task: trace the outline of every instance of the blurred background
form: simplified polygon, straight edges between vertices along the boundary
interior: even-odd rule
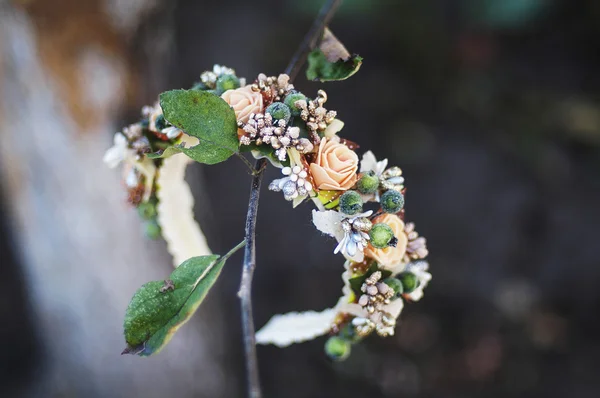
[[[323,84],[329,95],[328,104],[347,125],[341,134],[402,168],[407,179],[407,217],[428,240],[433,280],[420,303],[406,305],[396,337],[368,339],[343,363],[330,363],[323,353],[324,338],[288,348],[258,347],[261,376],[265,397],[600,397],[600,244],[600,2],[593,0],[404,0],[384,1],[346,0],[330,27],[349,49],[366,58],[360,73],[346,82]],[[189,86],[215,63],[226,64],[251,79],[261,72],[276,74],[283,70],[322,3],[314,0],[200,2],[192,0],[1,0],[0,5],[0,264],[0,397],[240,397],[245,395],[244,367],[237,296],[241,262],[239,254],[228,263],[218,283],[196,315],[158,356],[150,358],[123,356],[122,318],[130,296],[145,281],[165,278],[172,269],[163,241],[147,241],[136,212],[128,207],[118,171],[106,169],[101,159],[116,130],[138,119],[140,106],[154,102],[159,91]],[[258,263],[254,287],[255,319],[259,328],[275,313],[331,307],[340,295],[342,260],[331,253],[334,242],[322,239],[310,222],[310,204],[296,210],[264,186],[258,218]],[[187,174],[197,198],[196,212],[214,252],[225,252],[242,238],[250,179],[242,162],[234,159],[214,167],[191,166]],[[322,86],[299,77],[295,85],[309,96]],[[270,168],[264,185],[279,174]]]

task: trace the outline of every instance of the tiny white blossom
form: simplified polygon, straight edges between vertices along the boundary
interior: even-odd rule
[[[370,237],[365,231],[358,231],[350,227],[357,219],[371,216],[373,212],[372,210],[352,216],[333,210],[319,211],[313,210],[313,222],[319,231],[336,238],[338,244],[334,251],[336,254],[340,252],[349,260],[356,262],[361,262],[365,259],[363,251],[366,246],[366,242]]]
[[[109,148],[106,152],[102,160],[107,164],[109,168],[113,168],[117,167],[120,163],[125,161],[130,162],[135,161],[135,151],[128,147],[128,140],[123,134],[119,132],[114,135],[113,143],[113,147]]]
[[[367,151],[363,156],[361,162],[360,172],[363,173],[369,171],[373,171],[378,177],[382,177],[381,176],[387,167],[388,163],[388,158],[378,162],[372,151]]]

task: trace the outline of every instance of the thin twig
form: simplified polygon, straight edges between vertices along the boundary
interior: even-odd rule
[[[293,56],[285,71],[290,77],[290,81],[293,81],[306,61],[309,53],[317,44],[320,39],[321,39],[323,30],[329,23],[342,2],[342,0],[328,0],[323,6],[313,24]]]
[[[254,169],[255,166],[241,153],[240,152],[236,152],[235,154],[239,159],[243,161],[243,162],[248,168],[253,175],[257,172]]]
[[[240,287],[238,294],[241,300],[241,310],[243,335],[247,369],[248,396],[252,398],[259,398],[262,396],[261,392],[256,351],[256,342],[252,308],[251,293],[252,278],[256,264],[255,251],[255,230],[261,182],[264,168],[266,164],[266,159],[258,159],[255,165],[252,183],[245,229],[246,243],[244,257],[244,262]]]
[[[254,323],[252,310],[251,289],[253,273],[256,266],[255,241],[255,232],[261,182],[266,164],[266,159],[258,159],[255,164],[246,221],[245,234],[246,242],[242,275],[238,295],[241,301],[241,311],[244,346],[246,361],[248,392],[250,398],[262,398],[259,376],[259,370],[256,352],[256,343]],[[320,39],[323,31],[340,5],[343,0],[328,0],[323,6],[313,24],[298,49],[293,56],[285,71],[290,77],[290,81],[294,80],[307,58],[308,54]]]

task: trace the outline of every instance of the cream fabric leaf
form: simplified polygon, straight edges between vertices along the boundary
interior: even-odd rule
[[[193,212],[194,199],[189,186],[184,179],[186,167],[193,161],[184,154],[177,154],[163,160],[157,180],[158,189],[157,194],[159,201],[157,208],[157,216],[162,232],[163,237],[167,244],[169,253],[173,256],[173,263],[175,267],[192,257],[212,254],[205,237],[199,225],[195,220]],[[197,138],[184,135],[181,141],[187,145],[197,145]]]
[[[256,335],[256,340],[258,344],[273,344],[279,347],[286,347],[292,344],[307,341],[328,333],[333,323],[337,313],[336,309],[327,309],[320,312],[311,311],[303,312],[294,312],[276,315],[271,318],[268,323],[259,330]]]
[[[341,221],[345,218],[343,214],[339,212],[330,210],[323,211],[319,211],[313,210],[313,222],[317,229],[322,232],[337,239],[338,242],[344,238],[344,232],[341,226]]]

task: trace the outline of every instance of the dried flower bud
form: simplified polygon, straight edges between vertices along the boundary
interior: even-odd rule
[[[394,214],[399,212],[404,206],[404,196],[399,192],[395,190],[389,190],[382,194],[380,200],[382,208],[384,212]]]
[[[289,107],[285,104],[281,102],[274,102],[266,108],[265,112],[270,114],[275,120],[284,120],[286,124],[291,119],[291,111]]]
[[[369,233],[370,237],[370,242],[372,246],[378,249],[382,249],[388,247],[392,241],[394,237],[394,233],[391,227],[384,223],[378,223],[374,225]]]
[[[377,175],[372,171],[367,172],[362,174],[361,178],[357,181],[357,188],[361,193],[366,194],[370,194],[374,193],[378,190],[379,184],[379,179]]]
[[[362,212],[363,202],[361,196],[355,191],[347,191],[339,197],[339,201],[340,207],[340,211],[348,215],[353,215]]]
[[[351,349],[351,343],[343,338],[335,336],[332,336],[326,341],[325,346],[325,352],[332,360],[337,361],[342,361],[346,359],[350,355]]]

